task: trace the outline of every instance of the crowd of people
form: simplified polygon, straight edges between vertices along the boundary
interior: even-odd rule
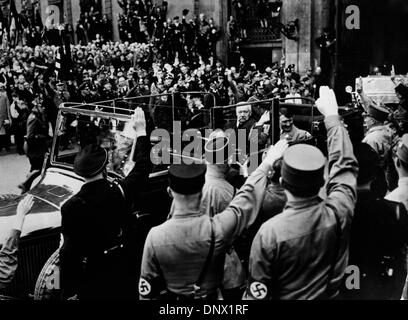
[[[64,69],[57,69],[56,62],[60,59],[61,47],[44,43],[33,48],[26,46],[9,47],[4,51],[1,59],[0,80],[5,95],[3,116],[6,121],[0,148],[10,148],[10,135],[14,135],[18,153],[23,154],[24,137],[27,133],[27,122],[30,112],[38,113],[39,107],[54,129],[58,105],[67,101],[86,103],[133,96],[190,91],[210,92],[216,96],[216,105],[223,106],[249,100],[262,100],[278,96],[298,98],[302,96],[314,96],[319,85],[320,69],[313,74],[311,70],[302,77],[294,71],[294,65],[285,67],[284,59],[262,70],[242,57],[239,66],[225,67],[220,60],[211,55],[201,55],[186,47],[179,53],[175,52],[171,58],[171,50],[163,49],[162,43],[155,44],[149,43],[103,41],[103,37],[96,33],[95,39],[84,44],[71,45],[69,57],[65,56]],[[204,16],[200,14],[200,21],[206,24]],[[208,30],[212,29],[209,23]]]
[[[73,170],[86,181],[81,190],[62,206],[61,282],[65,299],[91,299],[124,298],[190,300],[242,299],[315,299],[352,298],[400,299],[407,275],[408,213],[408,87],[403,83],[395,83],[399,104],[392,107],[379,105],[366,96],[362,84],[358,84],[359,101],[355,102],[353,117],[341,120],[335,93],[321,83],[321,70],[310,71],[301,76],[283,59],[262,70],[242,57],[239,65],[226,67],[216,56],[215,48],[219,35],[213,20],[200,15],[198,19],[186,22],[187,11],[169,21],[166,16],[166,3],[154,7],[150,1],[123,1],[119,2],[124,14],[119,17],[122,42],[111,42],[108,28],[103,35],[96,32],[101,17],[97,7],[82,16],[76,30],[79,42],[65,51],[65,70],[57,67],[62,47],[46,44],[10,47],[3,51],[0,66],[0,149],[10,147],[10,135],[14,136],[17,152],[29,158],[32,173],[41,169],[50,138],[55,129],[58,107],[63,102],[91,103],[122,98],[195,91],[214,94],[216,106],[237,105],[233,129],[245,129],[247,135],[271,121],[269,112],[252,103],[276,97],[286,98],[289,103],[302,103],[302,97],[316,97],[316,105],[323,117],[327,142],[327,154],[310,144],[312,134],[296,127],[293,112],[285,108],[279,109],[280,139],[263,158],[261,164],[237,187],[228,179],[229,163],[175,164],[169,168],[169,195],[173,200],[169,220],[149,231],[140,261],[140,274],[131,269],[122,254],[110,248],[117,248],[117,235],[127,230],[132,203],[147,185],[152,166],[149,157],[150,147],[145,113],[138,107],[131,119],[137,140],[135,151],[135,166],[123,181],[113,184],[106,179],[107,151],[98,145],[85,146],[76,157]],[[22,224],[32,205],[32,199],[28,197],[17,209],[17,226],[0,252],[0,287],[9,282],[17,264],[10,252],[15,253]],[[361,290],[343,289],[342,281],[347,265],[356,265],[365,276],[361,280]],[[224,131],[220,130],[209,138],[209,150],[216,150],[220,140],[225,141]],[[215,105],[193,95],[193,109],[210,109]],[[158,113],[152,115],[154,127],[167,126],[169,121]],[[262,15],[262,27],[269,27],[266,18]],[[240,8],[244,1],[238,0],[233,4]],[[260,0],[258,9],[267,3]],[[138,289],[134,279],[140,277]],[[240,29],[246,25],[240,20]],[[86,268],[86,278],[81,272]]]

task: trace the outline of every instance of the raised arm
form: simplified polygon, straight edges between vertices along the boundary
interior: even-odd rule
[[[141,108],[137,108],[134,115],[132,118],[134,130],[135,130],[137,139],[134,158],[132,159],[135,163],[134,167],[132,170],[124,180],[120,182],[124,192],[126,199],[132,200],[135,196],[135,195],[146,187],[150,173],[152,168],[152,164],[150,160],[150,144],[146,132],[146,122],[144,113]]]
[[[368,110],[368,106],[373,103],[373,100],[367,96],[365,92],[364,92],[362,79],[360,76],[359,80],[356,85],[356,90],[360,97],[363,105],[363,107],[365,110],[366,111]]]
[[[281,158],[288,145],[287,140],[281,140],[269,150],[268,154],[265,159],[261,164],[251,175],[232,201],[228,208],[221,213],[215,216],[214,219],[219,222],[222,228],[224,236],[224,241],[229,245],[247,228],[254,222],[262,205],[266,186],[268,173],[272,170],[273,163],[277,160]]]
[[[18,205],[13,227],[6,239],[0,251],[0,289],[4,289],[12,280],[16,271],[18,264],[18,260],[17,256],[20,236],[21,232],[24,222],[26,214],[31,210],[33,203],[33,198],[31,195],[27,195]]]
[[[325,122],[328,138],[328,152],[329,178],[327,186],[327,190],[328,196],[327,203],[335,207],[338,213],[349,215],[349,219],[353,214],[356,198],[356,189],[358,170],[358,163],[353,153],[353,148],[347,131],[341,122],[338,113],[338,107],[336,98],[334,92],[327,87],[320,87],[320,97],[316,102],[318,109],[325,117]]]

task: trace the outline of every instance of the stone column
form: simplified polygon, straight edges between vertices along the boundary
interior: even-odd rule
[[[77,42],[76,29],[76,24],[80,17],[80,1],[78,0],[71,0],[71,7],[72,23],[75,34],[75,39]]]
[[[119,5],[117,1],[118,0],[111,0],[112,19],[111,19],[113,26],[113,41],[118,41],[120,40],[119,36],[118,19],[118,14],[122,14],[122,10]]]
[[[214,18],[215,22],[220,29],[221,33],[221,37],[217,45],[217,56],[226,64],[228,64],[228,40],[226,35],[227,31],[226,28],[228,20],[228,2],[224,0],[215,0],[214,14]]]
[[[324,0],[291,0],[289,1],[283,1],[282,14],[282,23],[285,24],[299,18],[299,40],[297,41],[288,39],[283,35],[283,46],[287,65],[291,64],[295,64],[298,72],[303,73],[309,68],[314,68],[320,64],[320,49],[316,46],[315,41],[322,33],[322,29],[329,26],[330,14],[331,6],[330,1]]]
[[[330,27],[331,25],[330,17],[332,4],[331,1],[323,0],[313,0],[312,3],[312,19],[311,23],[312,27],[311,48],[311,66],[314,70],[320,63],[320,49],[315,43],[315,39],[321,36],[324,28],[326,27]]]

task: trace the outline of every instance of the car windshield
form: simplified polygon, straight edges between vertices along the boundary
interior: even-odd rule
[[[72,168],[77,153],[88,144],[97,144],[107,150],[109,155],[108,172],[124,177],[131,167],[134,152],[132,147],[135,140],[135,135],[130,118],[135,108],[140,107],[145,111],[147,130],[152,146],[151,158],[161,156],[154,147],[158,143],[163,141],[163,136],[158,137],[156,133],[161,129],[169,133],[168,137],[172,136],[174,123],[179,122],[182,131],[193,128],[202,131],[204,137],[204,130],[210,128],[210,111],[202,106],[204,99],[204,95],[187,93],[176,95],[160,95],[105,102],[94,104],[76,104],[68,105],[60,111],[51,160],[54,164]],[[159,172],[167,169],[169,163],[163,164],[157,164],[152,158],[154,165],[153,172]],[[177,153],[177,149],[170,152]]]

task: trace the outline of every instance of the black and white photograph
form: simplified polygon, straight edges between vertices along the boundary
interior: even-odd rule
[[[119,301],[151,308],[155,319],[219,318],[246,319],[260,308],[270,309],[278,300],[381,301],[408,300],[408,0],[0,0],[0,302],[60,303],[69,304]]]

